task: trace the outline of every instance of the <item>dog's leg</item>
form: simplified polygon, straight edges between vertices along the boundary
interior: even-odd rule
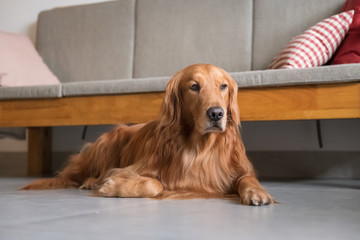
[[[97,178],[91,177],[87,179],[86,179],[80,187],[80,189],[95,190],[99,189],[101,185],[102,181],[102,179],[101,178]]]
[[[253,205],[258,206],[263,205],[267,205],[275,202],[269,193],[268,193],[263,189],[258,181],[255,176],[245,176],[239,179],[237,189],[238,189],[238,193],[240,197],[241,203],[247,205]]]
[[[164,188],[162,184],[155,178],[139,176],[136,172],[126,169],[115,169],[111,171],[110,176],[105,179],[104,183],[97,192],[97,195],[107,197],[115,197],[136,198],[138,197],[151,198],[156,196],[162,192]]]

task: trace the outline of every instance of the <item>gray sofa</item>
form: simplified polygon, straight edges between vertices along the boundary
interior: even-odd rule
[[[191,64],[202,62],[220,66],[230,73],[236,81],[240,89],[239,102],[243,120],[313,119],[322,118],[360,118],[360,64],[335,65],[301,69],[285,70],[265,70],[271,60],[292,37],[302,32],[319,21],[339,12],[345,0],[141,0],[120,0],[110,2],[54,9],[40,13],[37,25],[37,49],[47,65],[61,81],[61,85],[8,88],[0,88],[0,126],[47,127],[62,125],[93,124],[113,123],[117,121],[146,121],[155,115],[149,112],[157,110],[167,83],[174,73]],[[32,133],[41,139],[34,145],[38,155],[45,156],[43,152],[44,142],[48,141],[48,132],[36,128]],[[114,107],[119,113],[114,115],[105,105],[115,102],[123,102]],[[288,107],[290,101],[297,101]],[[40,169],[45,164],[39,163]],[[251,112],[252,105],[255,110]]]
[[[219,66],[230,72],[240,87],[274,86],[358,81],[360,77],[359,65],[330,66],[293,70],[264,70],[279,50],[294,36],[302,32],[317,22],[339,12],[344,0],[224,0],[122,0],[96,4],[55,9],[40,13],[37,28],[37,48],[44,60],[62,83],[60,86],[41,86],[21,88],[0,88],[0,99],[19,98],[65,97],[71,96],[163,91],[171,75],[190,64],[202,62],[211,63]]]

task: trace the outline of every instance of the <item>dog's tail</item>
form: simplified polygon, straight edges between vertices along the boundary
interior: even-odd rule
[[[54,177],[54,178],[41,179],[37,180],[34,181],[25,186],[20,188],[19,190],[45,190],[56,189],[67,188],[76,187],[75,185],[68,182],[66,182],[62,179],[58,177]]]
[[[120,124],[112,130],[102,135],[96,142],[87,144],[85,146],[79,153],[72,156],[63,170],[59,172],[55,178],[41,179],[33,182],[21,188],[20,190],[43,190],[50,189],[73,188],[77,188],[83,185],[86,180],[90,178],[101,178],[110,169],[121,166],[121,154],[122,146],[125,146],[129,140],[136,131],[130,129],[125,125]]]

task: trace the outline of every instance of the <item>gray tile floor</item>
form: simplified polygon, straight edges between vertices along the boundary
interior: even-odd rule
[[[163,200],[103,198],[92,197],[91,192],[82,190],[26,191],[15,190],[31,179],[21,178],[0,178],[0,240],[15,239],[59,239],[63,240],[76,239],[213,239],[292,239],[360,239],[360,180],[333,180],[270,182],[262,183],[281,204],[262,207],[253,207],[243,206],[233,201],[212,199],[208,200]]]

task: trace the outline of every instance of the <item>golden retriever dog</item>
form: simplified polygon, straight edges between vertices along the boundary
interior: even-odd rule
[[[236,196],[243,205],[266,205],[275,202],[271,196],[262,188],[255,175],[253,167],[245,153],[245,148],[240,136],[239,130],[240,120],[237,99],[238,87],[230,75],[221,68],[207,64],[197,64],[190,66],[175,74],[168,84],[159,115],[156,120],[144,124],[126,125],[119,125],[109,132],[102,135],[96,142],[86,145],[82,151],[72,157],[66,167],[53,178],[37,180],[21,189],[26,190],[68,188],[79,188],[95,190],[96,195],[108,197],[125,197],[129,198],[140,197],[163,199],[164,198],[180,199],[199,198],[224,198],[228,196]]]

